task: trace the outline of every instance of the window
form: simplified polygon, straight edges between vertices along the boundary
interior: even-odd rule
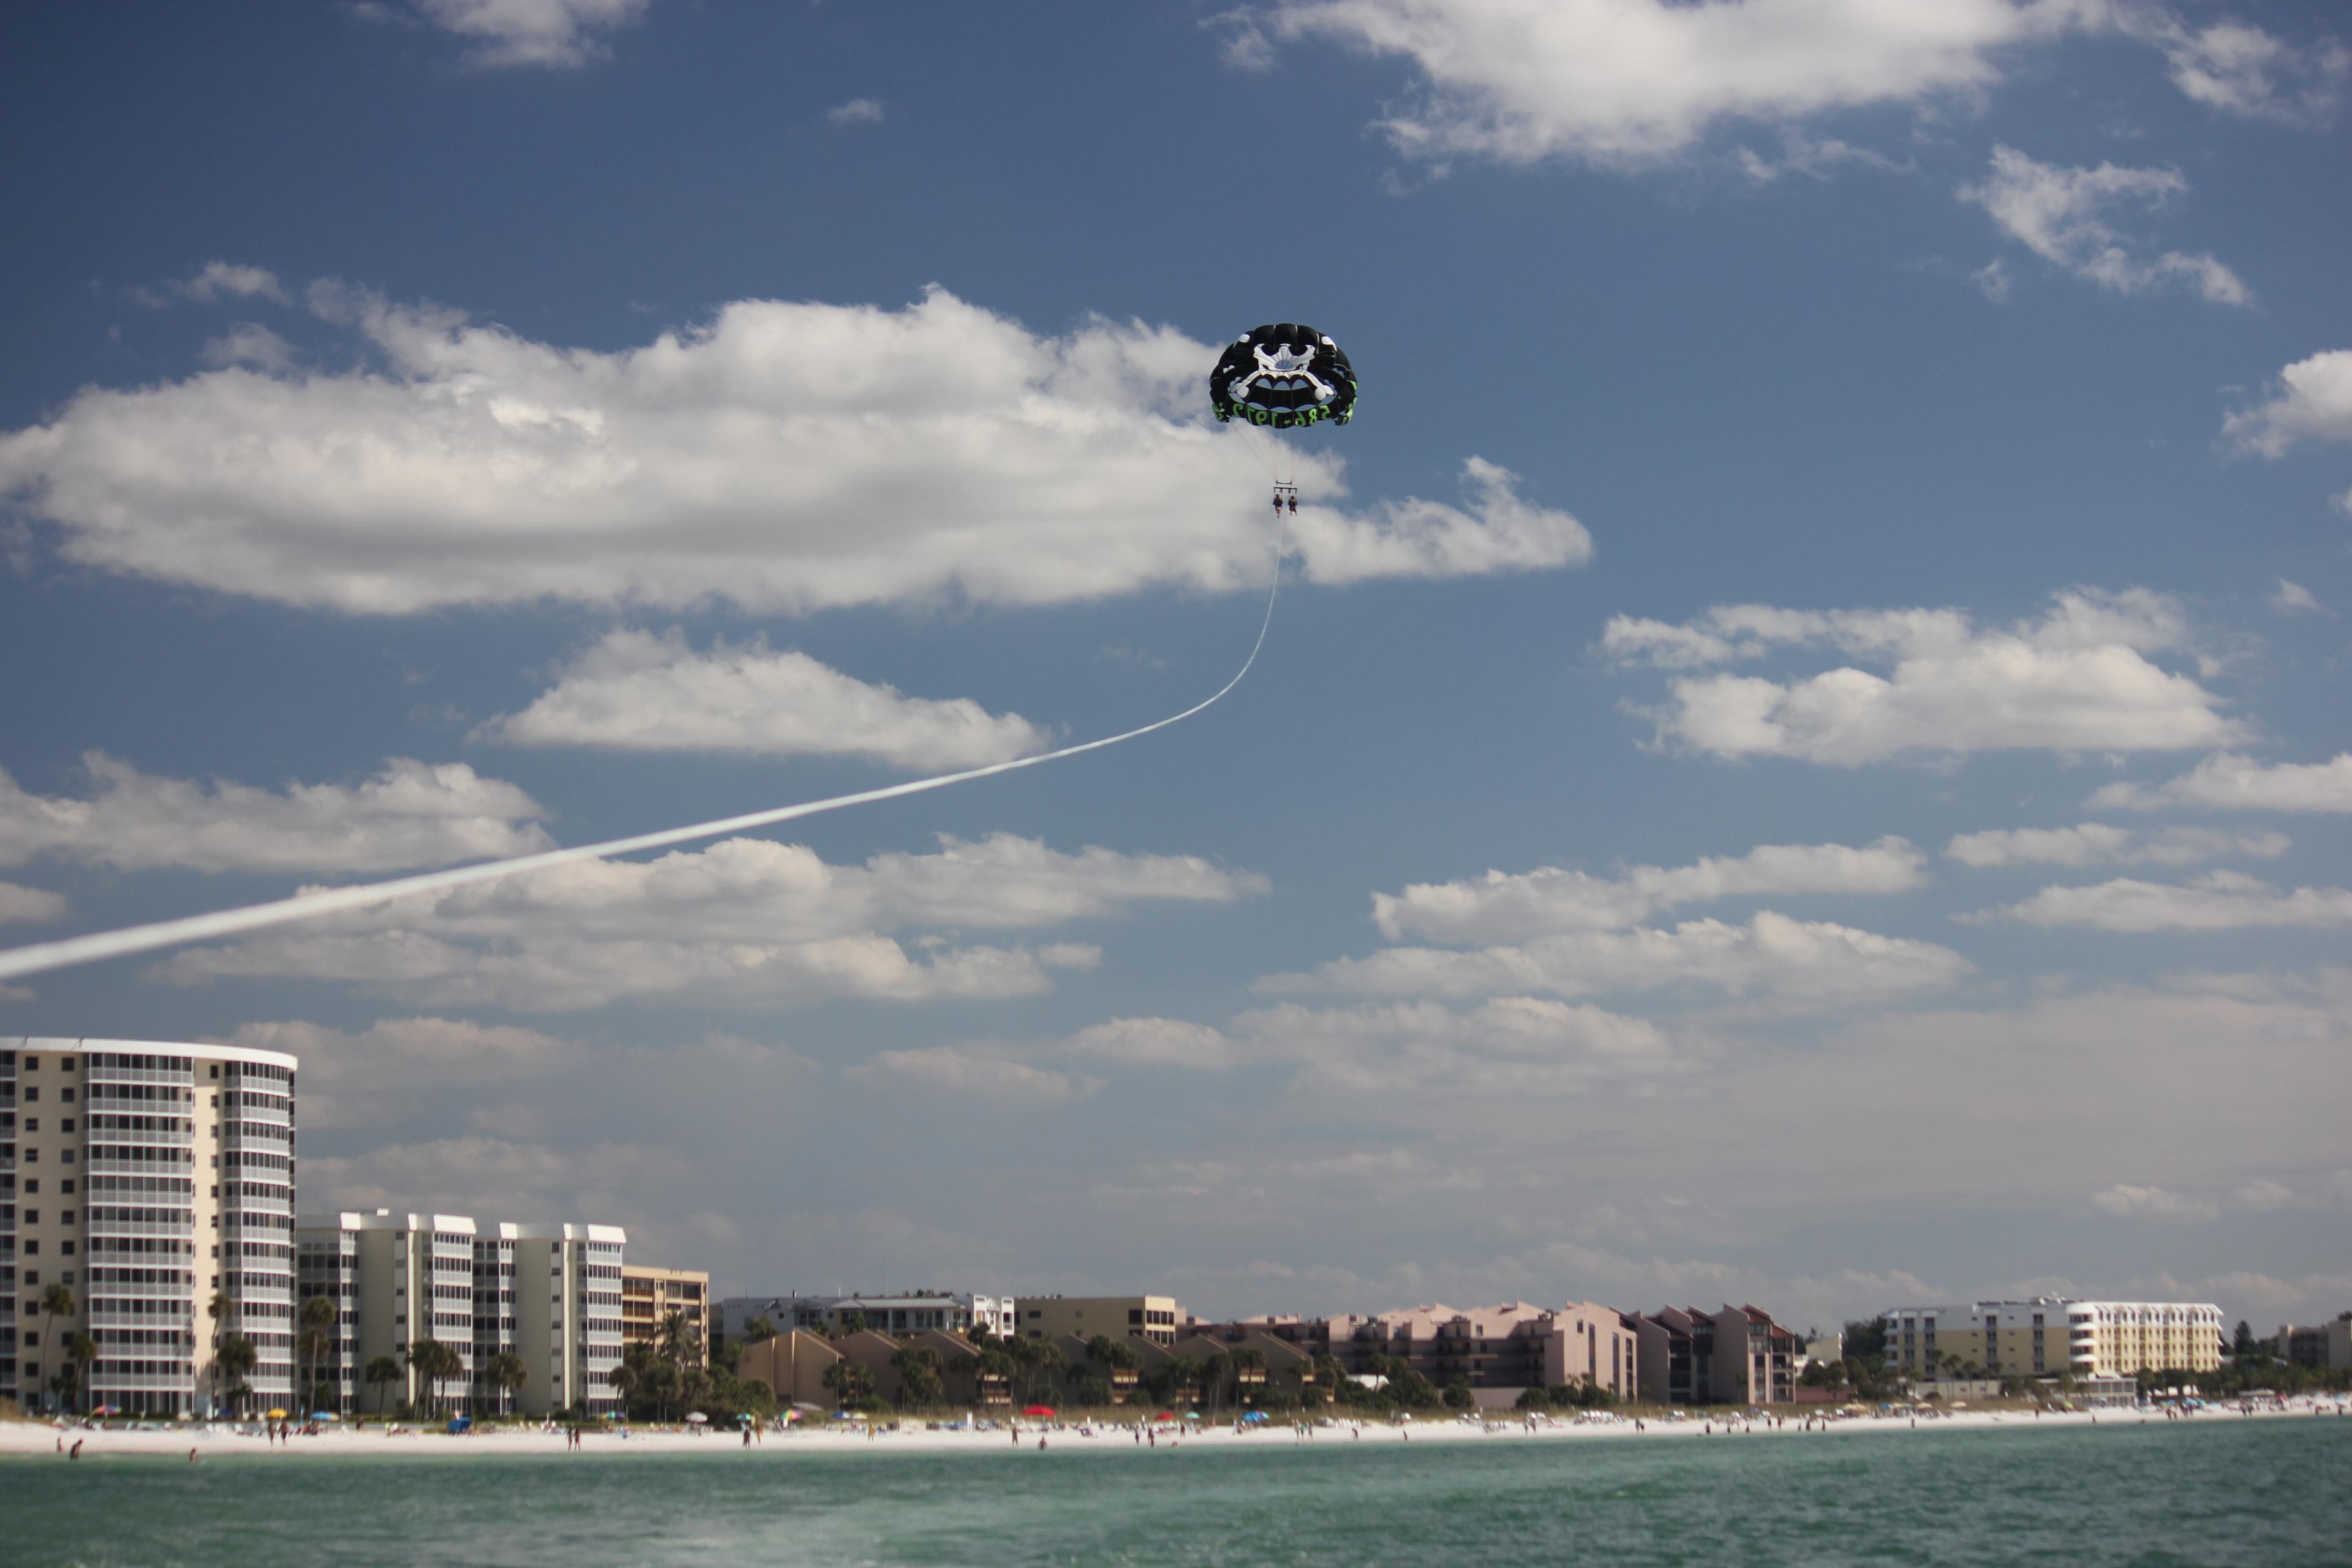
[[[76,1089],[68,1085],[61,1089],[61,1099],[66,1102],[73,1102],[76,1098]]]

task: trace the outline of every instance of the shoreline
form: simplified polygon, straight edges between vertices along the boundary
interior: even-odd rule
[[[898,1430],[835,1425],[763,1433],[747,1447],[738,1432],[675,1426],[586,1428],[575,1450],[565,1429],[497,1426],[457,1435],[410,1426],[324,1429],[280,1442],[266,1439],[259,1425],[192,1422],[174,1427],[112,1427],[28,1419],[0,1421],[0,1460],[60,1459],[79,1440],[83,1459],[131,1457],[296,1462],[308,1458],[536,1455],[611,1458],[641,1454],[740,1454],[746,1460],[798,1454],[1038,1452],[1041,1437],[1049,1453],[1314,1448],[1360,1444],[1629,1441],[1765,1437],[1790,1440],[1866,1434],[2224,1423],[2344,1417],[2352,1414],[2352,1400],[2330,1398],[2246,1412],[2231,1405],[2168,1414],[2162,1408],[2035,1413],[2032,1409],[1947,1413],[1917,1420],[1907,1412],[1806,1423],[1803,1415],[1749,1420],[1700,1414],[1677,1421],[1556,1422],[1529,1428],[1525,1419],[1475,1423],[1445,1418],[1318,1425],[1304,1438],[1292,1425],[1152,1426],[1150,1442],[1138,1441],[1132,1425],[1024,1424],[1016,1444],[1009,1426],[995,1431],[935,1429],[905,1418]]]

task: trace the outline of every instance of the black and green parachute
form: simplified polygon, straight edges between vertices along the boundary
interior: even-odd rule
[[[1254,425],[1281,428],[1303,426],[1324,421],[1345,425],[1352,417],[1358,385],[1348,356],[1330,337],[1303,324],[1285,322],[1258,327],[1226,347],[1208,383],[1212,408],[1220,423],[1238,418]]]

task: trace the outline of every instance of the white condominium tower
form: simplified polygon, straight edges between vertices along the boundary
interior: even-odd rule
[[[339,1326],[332,1352],[320,1363],[316,1384],[319,1405],[343,1415],[429,1405],[459,1413],[541,1415],[583,1404],[593,1415],[621,1408],[609,1379],[622,1354],[621,1276],[625,1231],[602,1225],[478,1223],[472,1216],[380,1210],[306,1215],[298,1223],[301,1297],[326,1296],[337,1303]],[[457,1371],[428,1384],[411,1351],[429,1340],[457,1352]],[[496,1362],[505,1352],[520,1357],[525,1381],[510,1392],[495,1382]],[[371,1381],[371,1365],[391,1373]]]
[[[100,1408],[163,1415],[281,1406],[294,1395],[294,1056],[218,1045],[0,1036],[0,1395],[30,1409]]]

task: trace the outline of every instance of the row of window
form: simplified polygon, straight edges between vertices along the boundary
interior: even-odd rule
[[[192,1200],[194,1184],[192,1178],[132,1174],[105,1174],[88,1177],[88,1189],[91,1196],[109,1195],[152,1195],[176,1196]]]

